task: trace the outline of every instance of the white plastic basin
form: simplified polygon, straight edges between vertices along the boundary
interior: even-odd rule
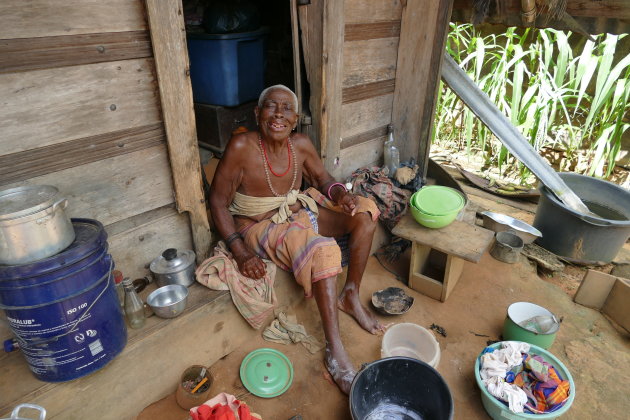
[[[388,329],[385,334],[382,341],[381,354],[382,358],[397,356],[411,357],[422,361],[437,369],[440,359],[440,350],[439,345],[432,332],[414,323],[401,323],[393,326]]]

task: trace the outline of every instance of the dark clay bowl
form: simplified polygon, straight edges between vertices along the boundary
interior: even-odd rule
[[[375,309],[379,312],[386,315],[398,315],[406,313],[410,309],[414,302],[414,298],[406,294],[403,289],[395,287],[390,287],[373,293],[372,298],[372,303]]]

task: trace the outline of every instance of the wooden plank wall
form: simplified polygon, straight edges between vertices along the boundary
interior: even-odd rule
[[[193,249],[188,215],[177,213],[155,66],[143,0],[30,0],[27,7],[22,0],[3,0],[0,4],[0,151],[0,189],[30,184],[49,184],[57,186],[68,199],[70,216],[96,219],[104,223],[109,234],[110,250],[118,266],[128,277],[135,278],[146,274],[146,265],[167,247]]]
[[[391,123],[402,8],[401,0],[345,0],[344,8],[345,24],[343,51],[343,67],[341,117],[341,137],[337,177],[344,178],[348,176],[359,167],[382,164],[383,144],[386,134],[387,125]]]

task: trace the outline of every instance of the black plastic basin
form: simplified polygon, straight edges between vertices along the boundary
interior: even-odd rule
[[[452,420],[454,411],[453,400],[449,389],[445,381],[435,369],[420,360],[403,357],[390,357],[372,362],[357,374],[352,385],[349,399],[351,415],[353,420],[382,420],[386,419],[409,420]]]

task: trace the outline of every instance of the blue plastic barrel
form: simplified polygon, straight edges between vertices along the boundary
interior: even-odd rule
[[[230,107],[239,105],[245,102],[257,99],[264,88],[265,80],[264,74],[265,66],[265,36],[270,30],[264,27],[256,31],[225,34],[189,34],[187,42],[190,64],[190,72],[194,101],[198,103],[226,106]]]
[[[62,382],[82,377],[103,367],[120,353],[126,344],[127,332],[122,311],[116,293],[112,276],[113,262],[108,252],[107,235],[102,224],[96,220],[84,219],[72,219],[76,237],[74,242],[64,251],[47,259],[24,265],[0,266],[0,308],[5,311],[10,328],[16,336],[21,350],[31,370],[38,379],[48,382]]]

